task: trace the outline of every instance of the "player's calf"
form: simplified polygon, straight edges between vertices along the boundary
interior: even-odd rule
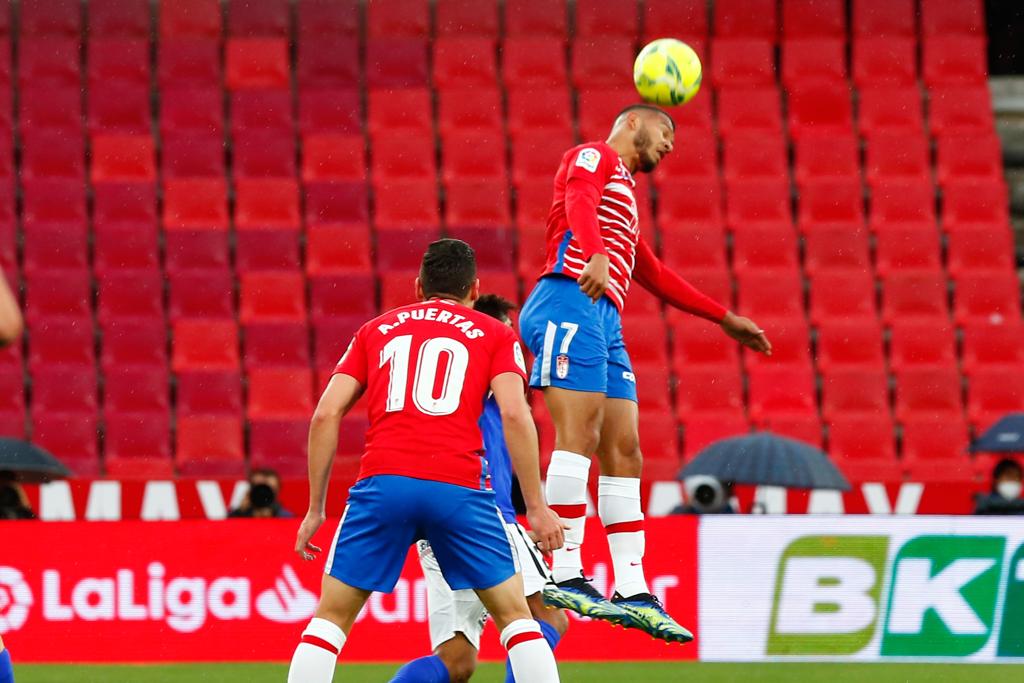
[[[14,683],[14,679],[13,668],[9,651],[6,650],[2,639],[0,639],[0,683]]]

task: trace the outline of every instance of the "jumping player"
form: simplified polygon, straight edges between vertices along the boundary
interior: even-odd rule
[[[670,305],[720,325],[726,334],[757,352],[770,353],[771,347],[763,331],[752,320],[734,315],[663,265],[639,232],[633,172],[650,173],[673,148],[675,125],[668,113],[649,105],[633,105],[620,112],[607,141],[580,145],[566,152],[555,177],[553,203],[547,222],[547,257],[545,270],[524,305],[520,320],[522,337],[535,356],[530,386],[541,387],[557,433],[546,481],[547,499],[567,525],[564,548],[554,552],[553,576],[560,590],[551,594],[551,603],[591,616],[642,629],[655,637],[683,643],[693,636],[670,617],[649,590],[642,564],[645,543],[640,498],[642,459],[639,447],[636,381],[622,335],[620,317],[632,279]],[[595,590],[583,576],[579,549],[583,540],[590,455],[597,453],[600,464],[598,512],[606,531],[614,569],[616,593],[610,601]]]
[[[461,683],[470,679],[476,668],[480,637],[488,614],[473,591],[453,591],[445,581],[428,542],[419,541],[418,548],[426,582],[431,644],[434,655],[419,658],[403,666],[390,683]],[[527,602],[546,639],[553,650],[569,626],[565,611],[545,606],[541,591],[550,580],[547,568],[522,527],[518,524],[512,500],[512,478],[511,463],[505,443],[499,406],[491,395],[485,403],[480,426],[498,508],[517,551]],[[514,305],[500,296],[489,294],[476,299],[474,309],[497,319],[511,327],[510,312]],[[515,683],[508,661],[506,683]]]
[[[340,421],[364,391],[367,397],[370,426],[360,471],[328,554],[320,602],[292,658],[288,683],[330,683],[339,654],[362,606],[373,591],[391,592],[398,580],[409,547],[420,538],[428,541],[448,584],[454,589],[474,589],[496,623],[518,681],[552,683],[559,680],[554,657],[526,603],[512,545],[495,504],[477,425],[488,389],[493,392],[501,413],[510,457],[520,477],[529,522],[544,552],[562,546],[562,527],[556,514],[546,506],[540,482],[536,431],[524,393],[525,361],[513,331],[498,321],[469,307],[479,293],[473,249],[457,239],[432,242],[423,258],[416,286],[419,303],[397,308],[368,322],[356,333],[319,402],[311,423],[309,442],[310,508],[298,531],[295,550],[304,559],[313,560],[321,550],[310,542],[324,521],[327,482],[337,445]]]

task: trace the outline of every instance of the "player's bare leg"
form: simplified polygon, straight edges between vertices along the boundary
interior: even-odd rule
[[[516,574],[494,587],[475,591],[499,630],[502,644],[508,652],[513,672],[517,681],[533,683],[553,683],[560,681],[553,653],[543,635],[539,624],[533,619],[525,597],[521,575]]]
[[[457,632],[454,636],[437,647],[434,654],[441,659],[448,671],[449,678],[451,683],[464,683],[470,680],[477,667],[478,651],[463,634]]]
[[[322,582],[322,591],[320,601],[314,616],[304,631],[292,659],[288,676],[288,683],[328,683],[332,681],[337,659],[359,612],[371,593],[348,585],[325,573]]]
[[[564,547],[553,552],[552,576],[556,586],[544,591],[549,604],[572,610],[582,615],[623,624],[626,620],[622,612],[589,584],[584,576],[580,548],[584,539],[587,485],[591,461],[589,455],[595,453],[599,443],[606,397],[603,393],[579,391],[546,386],[544,397],[555,427],[555,446],[546,475],[546,497],[549,505],[560,517],[566,527]]]
[[[606,531],[614,569],[616,593],[611,601],[633,617],[630,625],[643,630],[655,637],[674,642],[689,642],[693,635],[670,618],[648,588],[642,563],[645,549],[645,536],[640,496],[640,481],[643,459],[639,444],[637,403],[631,400],[608,398],[605,403],[600,443],[597,451],[601,467],[598,504],[599,514]]]
[[[10,653],[6,650],[1,636],[0,638],[0,683],[14,683],[13,668],[10,657]]]

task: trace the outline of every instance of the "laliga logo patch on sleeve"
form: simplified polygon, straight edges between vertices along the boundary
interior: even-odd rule
[[[525,373],[527,372],[526,367],[525,358],[520,344],[517,340],[514,344],[514,359],[518,367]]]
[[[592,173],[596,172],[598,166],[601,158],[601,154],[598,150],[591,148],[587,148],[580,151],[576,161],[576,165],[583,168]]]

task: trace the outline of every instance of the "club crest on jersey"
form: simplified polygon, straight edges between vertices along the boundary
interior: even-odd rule
[[[592,173],[596,172],[599,163],[601,158],[601,154],[598,150],[591,148],[586,148],[579,152],[575,165],[583,168]]]
[[[568,356],[564,354],[561,354],[556,357],[556,376],[560,379],[564,379],[567,377],[569,370],[569,360]]]

